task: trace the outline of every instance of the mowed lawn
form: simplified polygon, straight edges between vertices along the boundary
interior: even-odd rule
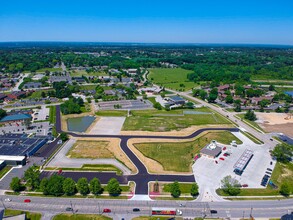
[[[187,78],[187,74],[192,72],[193,71],[183,69],[181,68],[176,68],[172,69],[170,68],[152,68],[154,69],[149,69],[150,74],[149,72],[148,79],[150,80],[154,83],[165,87],[168,88],[176,90],[185,91],[192,89],[196,85],[194,82],[190,82]]]
[[[72,147],[69,151],[68,150],[67,156],[71,158],[93,158],[91,159],[100,158],[114,158],[114,154],[108,148],[109,142],[107,141],[90,141],[78,140]]]
[[[216,113],[211,112],[208,108],[198,108],[191,111],[197,111],[203,114],[184,114],[184,110],[174,110],[170,111],[158,110],[143,110],[131,111],[131,116],[126,118],[122,130],[128,131],[130,130],[135,131],[139,130],[140,131],[153,131],[160,132],[165,131],[178,130],[186,128],[194,125],[223,124],[231,124],[228,120],[221,116]]]
[[[14,216],[24,214],[26,214],[26,219],[29,220],[40,220],[42,216],[41,213],[30,212],[19,210],[5,209],[4,214],[4,216]]]
[[[70,75],[73,77],[89,76],[108,76],[108,74],[104,72],[92,72],[88,73],[84,70],[72,70],[71,72],[70,70]]]
[[[217,141],[224,144],[230,144],[233,139],[239,144],[243,143],[228,131],[217,131],[215,132],[209,132],[203,136],[199,137],[192,141],[186,142],[173,142],[141,143],[134,145],[143,155],[156,161],[160,163],[166,171],[187,172],[191,171],[191,167],[193,160],[194,156],[200,152],[200,150],[213,140]]]
[[[64,214],[59,214],[55,216],[54,216],[53,220],[110,220],[113,219],[105,216],[95,214],[66,214],[62,213]]]

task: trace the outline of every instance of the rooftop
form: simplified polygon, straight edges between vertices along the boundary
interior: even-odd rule
[[[26,114],[12,114],[14,115],[10,115],[6,116],[0,120],[0,122],[7,122],[12,121],[25,120],[33,118],[30,116],[32,115]]]

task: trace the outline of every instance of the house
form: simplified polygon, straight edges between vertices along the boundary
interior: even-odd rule
[[[4,99],[8,98],[13,100],[21,98],[25,96],[26,94],[26,92],[24,91],[17,91],[13,92],[7,95],[8,96]]]
[[[2,93],[0,95],[0,100],[5,100],[3,99],[7,97],[7,95],[3,93]]]
[[[127,72],[129,75],[136,75],[137,73],[137,69],[128,69]]]
[[[108,72],[112,74],[117,74],[122,73],[117,69],[109,69]]]
[[[147,93],[159,94],[162,90],[161,88],[157,87],[148,87],[144,88],[141,88],[140,91],[142,92],[143,91]]]
[[[222,86],[217,87],[219,91],[226,91],[230,89],[230,85],[226,84],[224,85],[220,85]]]
[[[28,114],[14,114],[12,115],[8,115],[2,118],[0,121],[1,124],[12,123],[23,122],[27,120],[31,120],[32,116]]]
[[[105,95],[114,96],[116,95],[115,91],[111,90],[106,90],[104,91]]]
[[[168,101],[172,103],[169,104],[181,105],[184,105],[185,103],[185,99],[181,98],[183,97],[177,96],[170,96],[172,97],[168,97]]]
[[[42,83],[38,82],[29,82],[25,84],[24,83],[24,88],[27,89],[40,88],[42,85]]]
[[[56,76],[50,76],[49,83],[53,84],[55,82],[69,82],[67,83],[72,84],[72,79],[70,75],[68,74],[64,74],[66,75]]]
[[[250,99],[251,103],[251,104],[258,105],[260,101],[261,102],[263,100],[269,100],[267,101],[272,102],[273,98],[274,97],[265,96],[261,96],[263,97],[254,97]]]
[[[214,159],[214,158],[218,157],[221,153],[222,152],[222,148],[219,146],[218,146],[216,141],[214,139],[210,144],[206,145],[200,152],[201,156],[206,156],[206,157]]]
[[[83,84],[81,83],[86,83],[85,79],[82,77],[72,77],[72,81],[73,80],[78,83]]]

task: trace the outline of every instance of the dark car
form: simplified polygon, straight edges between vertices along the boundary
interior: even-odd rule
[[[272,169],[268,168],[267,169],[268,171],[272,171]]]
[[[213,214],[217,214],[217,210],[210,210],[210,213]]]
[[[271,175],[272,173],[267,171],[266,174]]]
[[[133,212],[139,212],[141,210],[138,208],[133,208]]]
[[[71,211],[74,210],[70,207],[67,207],[66,210],[67,211]]]

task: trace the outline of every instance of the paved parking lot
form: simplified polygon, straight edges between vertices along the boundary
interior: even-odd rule
[[[242,140],[243,144],[236,147],[233,147],[225,145],[228,148],[219,157],[215,159],[211,159],[206,157],[202,157],[196,161],[193,166],[193,170],[195,178],[199,185],[200,193],[199,200],[206,201],[216,201],[221,199],[215,192],[216,189],[220,187],[221,181],[225,176],[230,175],[238,180],[242,184],[248,184],[249,188],[263,188],[260,184],[263,177],[265,173],[267,168],[273,169],[275,165],[275,160],[271,166],[270,163],[272,160],[269,153],[269,149],[262,145],[258,145],[254,143],[240,132],[232,132],[236,137]],[[233,172],[234,168],[233,167],[234,165],[241,156],[246,149],[251,149],[254,153],[254,155],[246,168],[241,176],[237,175]],[[226,158],[223,154],[228,151],[232,154]],[[224,161],[218,159],[221,157],[224,158]],[[218,164],[214,163],[217,159]]]
[[[34,114],[32,115],[33,119],[33,121],[39,121],[48,120],[49,116],[49,108],[46,108],[46,106],[42,106],[41,109],[34,109]]]
[[[119,109],[123,110],[127,110],[146,109],[151,109],[153,108],[153,104],[148,100],[145,100],[139,99],[137,100],[123,100],[115,101],[99,102],[95,104],[96,110],[115,110],[114,105],[119,105],[122,107]]]
[[[0,127],[0,134],[9,133],[24,133],[24,132],[29,134],[31,133],[35,133],[38,135],[49,135],[47,134],[51,132],[51,127],[49,124],[49,122],[35,122],[37,123],[32,123],[32,129],[27,130],[26,126],[21,124],[22,123],[12,123],[2,127]]]

